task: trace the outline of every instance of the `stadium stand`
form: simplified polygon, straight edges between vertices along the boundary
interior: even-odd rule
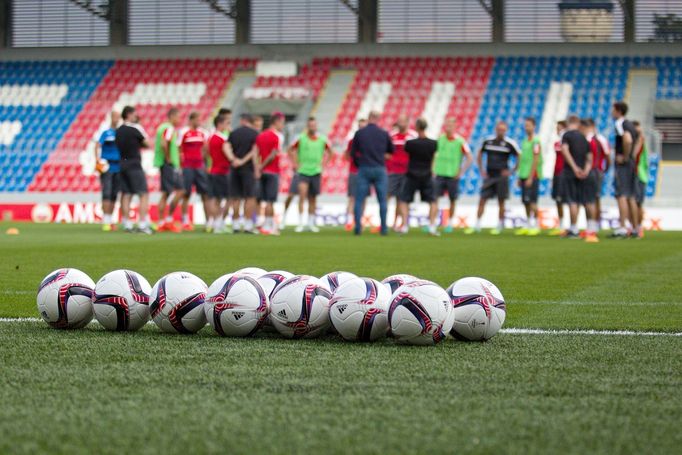
[[[383,126],[389,128],[403,111],[413,118],[424,115],[431,125],[430,134],[437,134],[446,116],[456,116],[459,130],[476,149],[484,137],[492,133],[496,120],[508,120],[510,136],[520,141],[523,135],[523,117],[532,116],[538,120],[540,136],[550,145],[554,122],[569,112],[595,118],[598,128],[613,141],[610,113],[611,102],[625,95],[629,70],[636,68],[652,68],[658,71],[657,99],[682,99],[682,59],[675,57],[516,57],[318,57],[300,66],[298,75],[291,77],[257,77],[253,87],[308,88],[315,99],[321,94],[331,70],[344,69],[355,71],[355,77],[328,133],[338,151],[343,150],[357,120],[371,109],[384,111]],[[254,69],[255,59],[140,60],[61,62],[0,62],[0,191],[95,191],[99,189],[98,178],[89,171],[91,153],[87,152],[89,142],[99,134],[111,109],[129,103],[137,105],[144,126],[151,135],[171,105],[179,106],[184,117],[191,110],[198,110],[205,123],[220,104],[236,69]],[[337,155],[325,171],[322,190],[329,193],[344,193],[348,165]],[[478,170],[471,168],[461,183],[463,194],[475,194],[479,183]],[[656,186],[658,162],[654,156],[648,192],[652,195]],[[152,191],[159,186],[153,175],[149,180]],[[604,187],[608,192],[612,188],[607,177]],[[546,192],[548,185],[545,181],[541,191]]]
[[[70,61],[44,62],[26,61],[24,62],[0,62],[0,191],[24,192],[50,154],[64,137],[69,127],[91,97],[96,87],[114,63],[110,61]]]

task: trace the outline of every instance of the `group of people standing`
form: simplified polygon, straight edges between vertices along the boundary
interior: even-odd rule
[[[154,166],[159,169],[161,194],[158,205],[159,231],[179,232],[194,229],[187,209],[193,190],[201,196],[205,213],[207,231],[218,233],[234,231],[278,235],[294,196],[299,196],[297,232],[316,231],[317,198],[321,190],[321,175],[333,152],[326,137],[318,132],[315,117],[309,117],[305,129],[285,150],[283,133],[286,120],[283,114],[276,112],[271,115],[268,128],[262,131],[252,115],[241,114],[238,128],[231,130],[232,115],[229,109],[221,109],[213,120],[212,132],[202,128],[199,113],[190,113],[185,127],[179,110],[171,107],[164,122],[157,129],[154,144]],[[541,233],[538,223],[539,185],[544,176],[542,143],[536,134],[536,120],[529,117],[524,121],[525,137],[520,145],[507,136],[508,126],[503,120],[497,123],[494,134],[483,141],[475,158],[465,138],[457,133],[455,118],[446,118],[441,136],[435,140],[427,137],[427,120],[417,119],[413,131],[406,116],[400,115],[391,133],[380,127],[381,113],[370,112],[367,119],[360,119],[357,130],[349,142],[345,155],[350,164],[348,183],[348,229],[359,235],[363,232],[365,203],[373,187],[379,204],[380,224],[378,233],[388,234],[387,206],[392,197],[397,201],[393,229],[401,235],[409,231],[409,208],[418,192],[421,202],[429,205],[428,233],[438,237],[441,224],[444,232],[452,232],[461,178],[476,161],[482,180],[477,216],[474,226],[464,229],[465,234],[479,233],[488,199],[498,200],[498,225],[489,232],[497,236],[505,228],[506,204],[510,190],[510,176],[516,175],[526,213],[525,224],[516,230],[517,235],[537,235]],[[600,198],[604,175],[612,164],[609,142],[597,132],[593,120],[571,116],[557,124],[556,158],[552,183],[552,197],[556,202],[560,226],[548,234],[596,242],[600,224]],[[103,206],[103,230],[112,230],[114,204],[120,191],[123,229],[133,231],[133,223],[127,216],[133,194],[140,197],[137,231],[151,234],[147,180],[141,164],[140,149],[151,146],[133,107],[127,105],[120,114],[112,112],[110,128],[101,134],[95,153],[101,175]],[[616,237],[642,237],[642,207],[648,176],[648,156],[640,124],[626,120],[627,106],[624,102],[615,102],[612,111],[615,124],[615,192],[620,212],[620,225],[612,235]],[[279,224],[275,215],[274,204],[278,198],[282,168],[280,157],[287,154],[294,172]],[[437,200],[444,195],[450,200],[445,223],[438,219]],[[577,228],[580,207],[584,207],[588,228],[581,234]],[[178,205],[181,212],[181,225],[174,222]],[[568,225],[564,224],[564,206],[568,206]],[[231,228],[224,221],[231,215]]]

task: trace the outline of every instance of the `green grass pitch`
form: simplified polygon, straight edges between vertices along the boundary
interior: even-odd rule
[[[20,228],[18,237],[0,234],[0,318],[38,317],[34,298],[38,283],[49,271],[64,266],[80,268],[95,280],[110,270],[126,267],[144,274],[152,284],[167,271],[188,270],[209,282],[222,274],[248,265],[319,275],[336,269],[380,279],[393,273],[409,273],[447,285],[461,276],[484,276],[498,285],[508,302],[507,328],[625,330],[670,333],[656,336],[502,333],[486,343],[462,343],[449,339],[434,348],[397,346],[389,340],[372,344],[346,344],[335,337],[291,342],[266,333],[251,339],[223,339],[206,328],[192,337],[161,334],[150,324],[138,333],[107,333],[94,323],[82,331],[59,332],[33,322],[0,322],[0,453],[380,453],[577,453],[678,453],[682,444],[682,337],[673,335],[682,331],[682,233],[653,233],[643,240],[603,241],[597,244],[543,237],[536,238],[448,235],[436,239],[416,232],[405,237],[366,235],[357,239],[338,230],[324,230],[318,235],[286,232],[280,238],[195,234],[142,236],[100,232],[96,226],[0,224],[1,233],[11,226]]]

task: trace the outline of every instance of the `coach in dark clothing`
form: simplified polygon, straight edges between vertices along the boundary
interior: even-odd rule
[[[360,235],[362,228],[362,217],[364,201],[369,194],[370,186],[374,186],[380,208],[381,228],[381,234],[386,235],[388,231],[386,222],[387,204],[387,174],[385,166],[385,160],[386,156],[393,153],[394,147],[389,134],[377,125],[381,115],[374,111],[369,114],[368,125],[356,132],[352,142],[351,154],[358,168],[358,176],[354,211],[355,223],[355,234]]]

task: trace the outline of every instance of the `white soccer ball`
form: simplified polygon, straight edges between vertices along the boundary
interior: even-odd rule
[[[154,285],[150,297],[150,313],[153,321],[162,331],[170,333],[181,333],[186,334],[195,333],[206,325],[206,316],[203,308],[207,291],[207,286],[201,279],[188,272],[174,272],[163,277]]]
[[[239,274],[228,274],[215,280],[208,289],[207,297],[204,306],[206,317],[209,323],[217,333],[223,336],[249,336],[254,334],[264,323],[269,311],[269,299],[258,282],[252,276]]]
[[[272,324],[279,333],[288,338],[312,338],[324,334],[331,324],[329,317],[329,301],[331,294],[322,284],[319,279],[311,276],[297,275],[283,282],[275,289],[271,299],[270,320]]]
[[[93,318],[92,295],[95,284],[89,276],[80,270],[69,268],[54,270],[43,279],[38,289],[37,298],[38,311],[45,322],[52,327],[58,329],[76,329],[85,327]]]
[[[333,293],[336,289],[340,285],[347,281],[358,277],[354,274],[349,272],[341,271],[337,271],[335,272],[331,272],[321,277],[320,280],[323,286],[328,290]]]
[[[419,345],[431,345],[436,344],[443,340],[452,327],[454,319],[453,309],[448,293],[435,283],[428,281],[419,280],[405,284],[397,289],[392,295],[389,310],[389,321],[393,337],[400,343]]]
[[[122,331],[136,331],[143,327],[150,318],[149,303],[149,298],[151,287],[148,281],[141,275],[133,271],[125,270],[117,270],[104,275],[96,284],[92,300],[93,304],[94,315],[98,322],[107,330]]]
[[[261,268],[257,267],[245,267],[234,272],[234,274],[247,275],[249,275],[255,278],[259,277],[264,274],[268,272],[267,271]]]
[[[447,291],[451,299],[454,311],[454,323],[451,333],[454,337],[461,340],[476,341],[489,340],[501,329],[506,317],[506,307],[504,299],[498,288],[492,283],[482,278],[474,277],[467,277],[456,281],[448,287]]]
[[[354,341],[373,341],[386,336],[388,329],[388,310],[391,298],[391,294],[386,286],[376,280],[368,278],[353,278],[338,286],[333,293],[330,302],[330,317],[332,324],[336,330],[345,340]]]
[[[398,288],[404,284],[414,281],[418,281],[418,278],[412,275],[406,274],[396,274],[385,278],[380,282],[383,284],[389,289],[390,293],[394,293]]]

